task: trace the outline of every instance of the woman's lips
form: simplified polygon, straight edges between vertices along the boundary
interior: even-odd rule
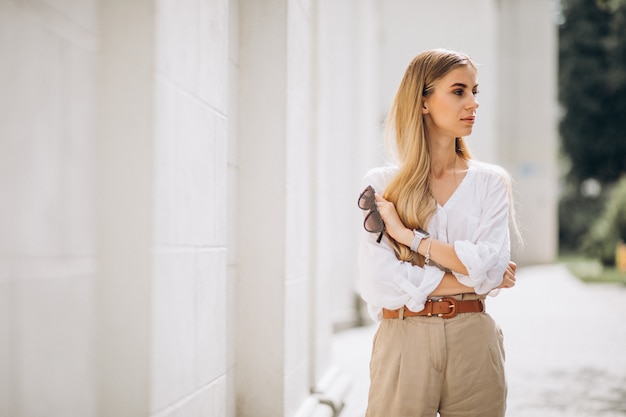
[[[472,116],[472,117],[463,118],[462,120],[467,123],[474,124],[475,122],[475,117]]]

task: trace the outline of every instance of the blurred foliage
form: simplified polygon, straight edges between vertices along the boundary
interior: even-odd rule
[[[581,241],[583,237],[589,230],[594,220],[602,210],[605,199],[606,187],[599,196],[593,197],[586,196],[581,193],[580,188],[570,182],[563,185],[562,193],[558,207],[559,237],[560,251],[564,253],[574,253],[579,251]]]
[[[576,252],[582,249],[601,258],[603,262],[610,262],[614,257],[615,244],[614,239],[618,229],[619,213],[611,214],[616,197],[612,191],[614,183],[626,172],[626,132],[622,120],[626,119],[626,0],[561,0],[562,20],[559,29],[559,100],[563,109],[563,114],[559,127],[562,143],[562,152],[568,161],[559,207],[559,237],[561,252]],[[581,185],[591,178],[598,180],[603,189],[598,195],[590,196],[581,191]],[[611,240],[602,242],[603,238]]]
[[[560,123],[563,151],[572,161],[567,179],[579,183],[588,178],[595,178],[604,183],[615,182],[626,169],[626,133],[622,121],[626,112],[626,1],[620,0],[562,0],[563,22],[559,30],[559,99],[564,109],[564,115]]]
[[[605,265],[615,265],[615,260],[616,248],[619,241],[626,241],[626,175],[624,175],[611,190],[601,214],[593,223],[591,228],[583,237],[581,241],[581,248],[585,254],[600,260]]]
[[[604,266],[596,259],[591,259],[578,256],[576,257],[571,257],[560,257],[559,261],[575,276],[582,281],[589,283],[619,283],[626,284],[626,275],[620,272],[617,268]]]

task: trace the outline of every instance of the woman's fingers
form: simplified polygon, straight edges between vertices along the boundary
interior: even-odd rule
[[[514,286],[515,286],[516,282],[515,274],[516,270],[516,263],[511,261],[508,266],[506,271],[505,271],[503,276],[503,280],[501,284],[498,288],[510,288]]]
[[[510,288],[514,286],[515,285],[515,281],[507,277],[504,277],[502,284],[497,288]]]
[[[378,210],[385,224],[387,234],[397,241],[406,244],[403,234],[407,230],[398,215],[394,203],[384,199],[381,195],[375,194]],[[410,239],[407,243],[410,244]]]
[[[395,205],[392,203],[386,200],[378,194],[375,194],[377,205],[378,210],[380,213],[384,221],[387,222],[393,220],[397,217],[397,213],[395,209]]]
[[[515,262],[511,261],[510,260],[509,265],[505,274],[509,274],[510,277],[514,282],[516,278],[515,277],[517,265]]]

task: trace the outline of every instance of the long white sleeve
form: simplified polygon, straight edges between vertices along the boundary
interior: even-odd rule
[[[444,275],[444,271],[434,266],[419,267],[407,262],[402,262],[397,259],[387,238],[383,238],[380,243],[376,243],[376,234],[363,235],[361,243],[359,257],[361,297],[367,302],[371,314],[376,320],[382,308],[396,309],[405,305],[412,311],[419,311],[423,309],[428,296],[439,284]]]
[[[505,179],[494,174],[489,177],[483,182],[486,202],[481,212],[475,229],[467,239],[454,241],[454,247],[457,255],[468,271],[467,275],[454,273],[459,282],[467,286],[473,287],[478,294],[485,294],[501,284],[510,259],[509,214],[509,201]]]
[[[445,272],[437,267],[433,266],[420,267],[398,260],[386,235],[378,244],[376,234],[363,231],[359,254],[360,282],[361,296],[367,302],[370,313],[374,319],[378,319],[382,308],[396,309],[405,305],[412,311],[421,311],[428,296],[439,284]],[[372,185],[378,194],[382,194],[389,179],[394,173],[393,168],[372,169],[364,178],[365,185]]]

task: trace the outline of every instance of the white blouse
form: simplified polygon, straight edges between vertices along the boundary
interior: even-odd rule
[[[477,294],[486,294],[501,284],[510,259],[508,174],[498,166],[469,160],[469,169],[461,183],[446,203],[442,206],[438,204],[436,211],[429,223],[427,229],[434,239],[453,244],[457,255],[468,271],[468,276],[452,271],[460,283],[473,288]],[[370,315],[376,320],[380,320],[382,308],[397,309],[405,305],[412,311],[421,311],[429,295],[438,285],[446,271],[435,264],[421,267],[397,259],[387,235],[377,244],[378,234],[363,232],[359,254],[361,296],[367,302]],[[371,185],[379,195],[383,195],[386,187],[399,170],[397,166],[373,168],[364,176],[364,186]]]

